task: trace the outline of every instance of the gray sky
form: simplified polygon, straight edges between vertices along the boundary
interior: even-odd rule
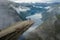
[[[60,0],[52,0],[52,2],[60,2]]]
[[[46,2],[50,3],[51,2],[60,2],[60,0],[13,0],[13,1],[22,3],[23,2],[31,3],[31,2],[35,3],[36,2],[41,2],[46,3]]]

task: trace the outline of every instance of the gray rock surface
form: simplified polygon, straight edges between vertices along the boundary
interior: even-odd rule
[[[6,0],[0,0],[0,29],[3,29],[7,27],[16,22],[20,20],[18,16],[15,11],[9,8],[8,1]]]

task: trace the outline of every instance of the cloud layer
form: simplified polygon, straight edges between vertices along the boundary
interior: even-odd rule
[[[41,4],[41,2],[45,3],[48,2],[46,3],[55,2],[60,2],[60,0],[13,0],[13,1],[21,3],[24,2],[31,3],[31,2],[35,3],[36,2],[40,2]]]

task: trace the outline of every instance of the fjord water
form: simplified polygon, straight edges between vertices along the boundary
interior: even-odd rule
[[[25,20],[33,20],[34,22],[34,24],[25,32],[23,34],[19,39],[20,40],[24,40],[24,36],[26,36],[30,34],[28,33],[34,30],[40,25],[45,21],[43,20],[46,20],[48,18],[49,14],[47,14],[47,12],[50,8],[51,7],[45,4],[46,5],[39,4],[41,5],[34,4],[33,6],[32,4],[28,5],[26,3],[25,7],[27,7],[31,9],[26,11],[27,12],[24,11],[20,12],[20,15],[22,19]],[[22,5],[22,7],[23,7],[23,6]],[[21,16],[21,15],[22,15],[23,16]]]

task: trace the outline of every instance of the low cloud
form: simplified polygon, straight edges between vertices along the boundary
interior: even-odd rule
[[[33,3],[38,2],[42,3],[40,2],[45,3],[56,2],[60,2],[60,0],[10,0],[12,1],[21,3],[24,2],[31,3],[32,2]]]

